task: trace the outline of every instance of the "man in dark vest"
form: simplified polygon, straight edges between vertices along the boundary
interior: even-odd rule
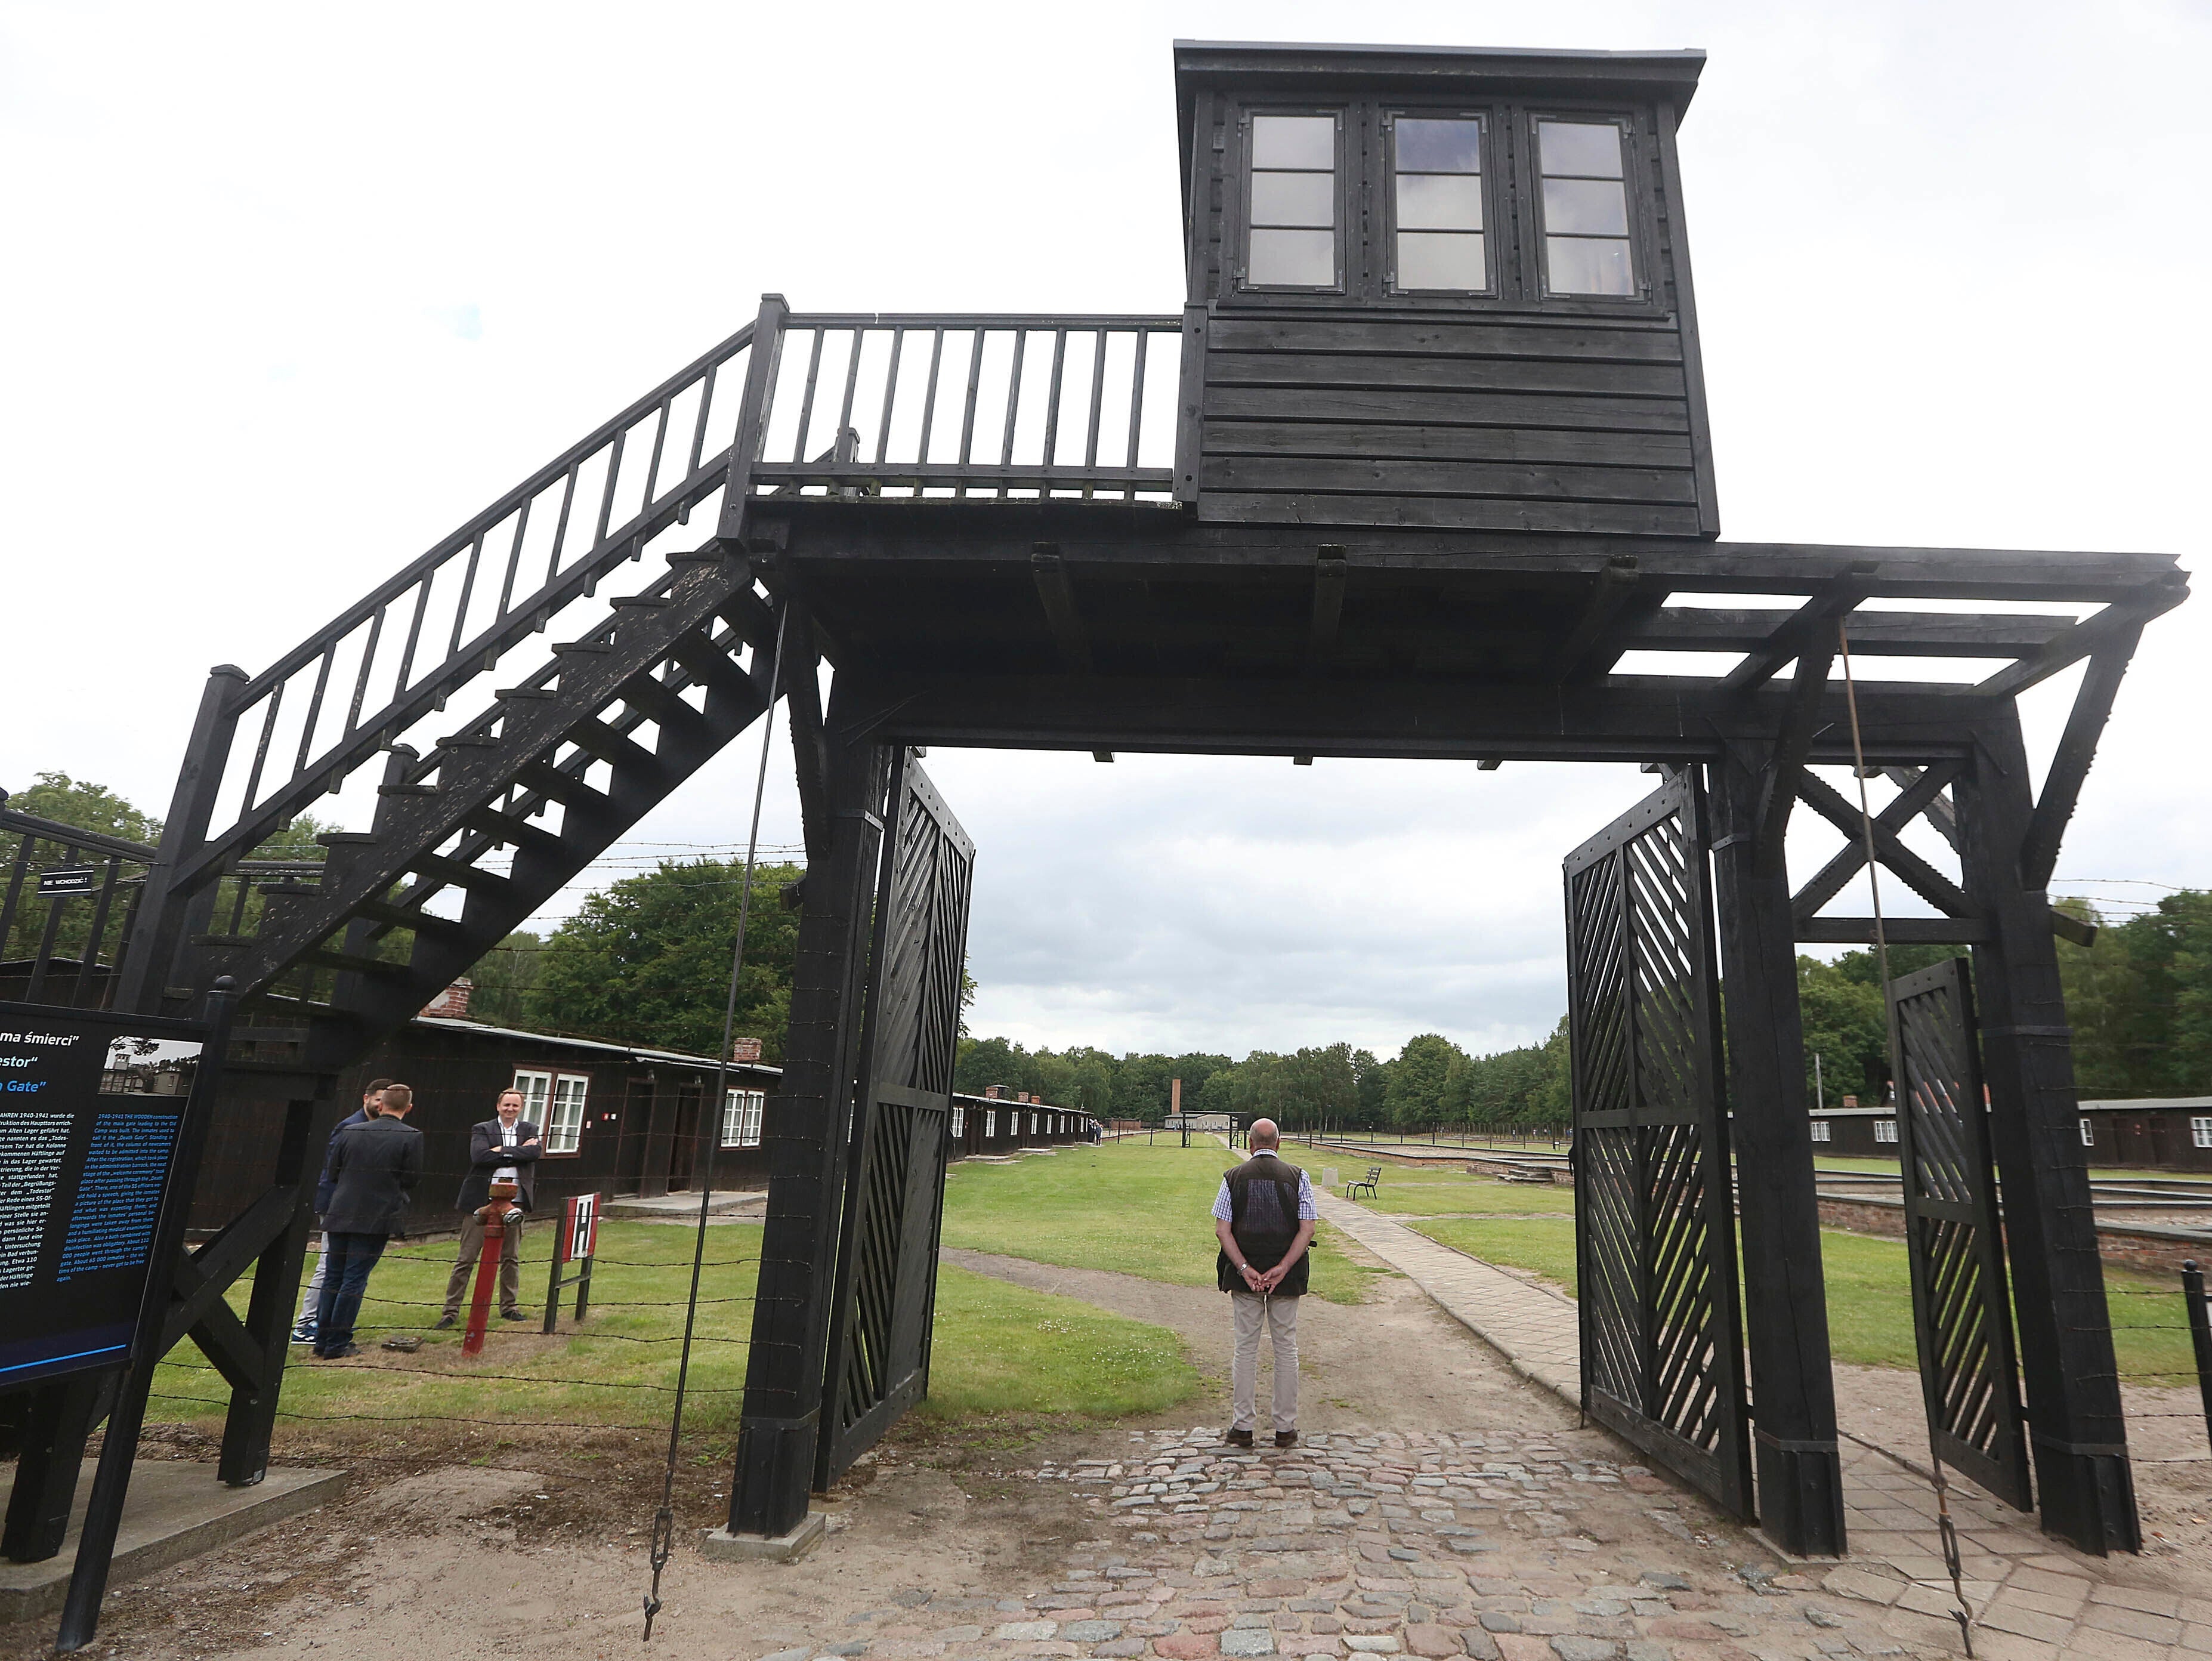
[[[1277,1448],[1297,1443],[1297,1360],[1296,1330],[1299,1300],[1309,1287],[1309,1248],[1319,1215],[1307,1173],[1279,1158],[1279,1134],[1274,1122],[1263,1118],[1254,1121],[1246,1137],[1253,1157],[1224,1175],[1212,1208],[1218,1245],[1217,1283],[1233,1300],[1235,1341],[1231,1375],[1234,1416],[1225,1439],[1230,1445],[1248,1448],[1255,1445],[1258,1351],[1263,1324],[1272,1335],[1274,1366],[1272,1423]]]

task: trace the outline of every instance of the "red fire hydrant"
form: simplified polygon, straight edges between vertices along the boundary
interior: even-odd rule
[[[514,1203],[520,1189],[514,1181],[494,1181],[489,1187],[489,1201],[474,1214],[483,1227],[483,1240],[463,1348],[464,1354],[475,1355],[483,1351],[495,1284],[500,1268],[507,1218],[519,1209]]]

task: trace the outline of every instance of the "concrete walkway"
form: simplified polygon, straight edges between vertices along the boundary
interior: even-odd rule
[[[1984,1661],[2060,1661],[2060,1658],[2095,1657],[2100,1661],[2185,1661],[2212,1652],[2212,1602],[2197,1564],[2172,1556],[2093,1558],[2042,1536],[2033,1520],[1954,1477],[1950,1506],[1960,1536],[1966,1597],[1975,1619],[1975,1654]],[[1498,1350],[1516,1371],[1579,1406],[1578,1329],[1574,1301],[1430,1240],[1399,1222],[1316,1185],[1321,1216],[1419,1285],[1442,1308]],[[1911,1451],[1885,1449],[1855,1431],[1847,1416],[1841,1451],[1850,1558],[1826,1571],[1819,1584],[1831,1594],[1888,1607],[1899,1618],[1942,1621],[1954,1605],[1936,1527],[1936,1500]],[[1917,1395],[1910,1374],[1898,1374],[1901,1391]],[[1919,1413],[1890,1415],[1918,1428]]]

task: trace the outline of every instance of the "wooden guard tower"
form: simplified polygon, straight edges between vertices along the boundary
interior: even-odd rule
[[[250,1482],[264,1462],[333,1080],[774,704],[788,700],[809,858],[785,1082],[765,1128],[773,1173],[731,1526],[775,1536],[926,1387],[943,1134],[973,847],[916,762],[925,745],[1334,757],[1639,762],[1661,776],[1653,798],[1570,855],[1565,875],[1576,1059],[1585,1386],[1592,1413],[1794,1552],[1845,1546],[1794,956],[1797,941],[1869,941],[1872,921],[1828,910],[1864,862],[1856,807],[1813,769],[1853,763],[1851,718],[1832,670],[1849,642],[1866,767],[1887,776],[1869,837],[1891,891],[1923,902],[1889,937],[1969,949],[1972,977],[1897,989],[1909,1087],[1914,1278],[1929,1406],[1948,1460],[2091,1552],[2136,1546],[2135,1505],[2081,1147],[2045,883],[2140,630],[2187,593],[2170,556],[1722,542],[1674,138],[1703,55],[1182,44],[1175,52],[1188,287],[1179,314],[803,315],[770,295],[755,321],[564,452],[262,672],[214,671],[119,961],[79,977],[88,996],[149,1012],[189,1008],[220,974],[241,989],[230,1104],[210,1154],[265,1173],[267,1194],[180,1267],[171,1337],[197,1342],[234,1388],[223,1475]],[[2015,696],[2087,660],[2056,763],[2033,788]],[[337,792],[355,816],[319,865],[270,867],[256,847]],[[1847,849],[1792,885],[1784,837],[1800,806],[1848,833]],[[67,1505],[65,1433],[15,1491]],[[1917,678],[1911,659],[1983,665],[1974,675]],[[1978,615],[1972,601],[2045,601],[2044,614]],[[255,1294],[242,1322],[221,1293],[250,1272]],[[1901,839],[1917,819],[1933,827],[1942,860]]]

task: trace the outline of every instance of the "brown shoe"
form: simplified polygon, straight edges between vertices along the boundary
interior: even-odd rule
[[[1298,1433],[1296,1430],[1277,1431],[1274,1436],[1274,1445],[1279,1449],[1289,1448],[1296,1445],[1298,1439]]]
[[[1226,1430],[1224,1436],[1225,1444],[1231,1446],[1249,1449],[1255,1446],[1255,1436],[1251,1430],[1232,1429]]]

